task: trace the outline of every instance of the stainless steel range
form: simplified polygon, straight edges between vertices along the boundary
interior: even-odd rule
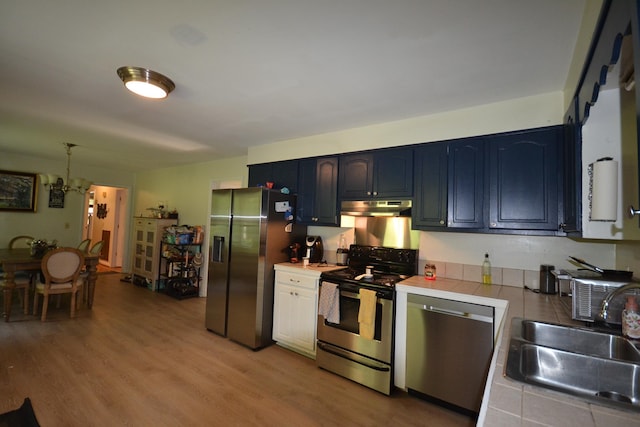
[[[318,366],[388,395],[392,389],[393,374],[395,299],[395,284],[417,273],[418,250],[397,249],[382,247],[351,245],[349,251],[349,268],[327,272],[321,274],[319,313],[324,311],[322,305],[328,303],[322,292],[336,296],[333,302],[339,310],[339,315],[329,321],[322,313],[318,318],[318,336],[316,361]],[[374,311],[372,326],[367,333],[362,333],[359,318],[361,311],[361,290],[375,291],[375,307],[362,308]]]

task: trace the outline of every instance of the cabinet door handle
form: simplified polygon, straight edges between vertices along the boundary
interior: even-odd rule
[[[443,224],[444,226],[445,222],[444,220],[440,220],[439,222],[442,226]]]
[[[371,192],[369,191],[367,191],[367,195],[371,195]]]
[[[296,283],[300,283],[300,280],[295,280],[291,278],[290,279],[289,278],[290,282]]]
[[[375,190],[373,193],[374,196],[377,196],[378,194],[377,190],[376,192]]]

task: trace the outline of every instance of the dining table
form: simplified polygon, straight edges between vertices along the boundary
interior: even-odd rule
[[[4,313],[5,323],[10,321],[12,301],[12,294],[15,287],[15,274],[20,271],[35,272],[41,270],[42,255],[32,255],[30,248],[16,248],[12,249],[4,248],[0,248],[0,264],[5,273],[4,302]],[[97,277],[97,265],[99,261],[99,254],[84,254],[84,263],[88,272],[87,291],[87,305],[90,309],[93,303],[95,286]]]

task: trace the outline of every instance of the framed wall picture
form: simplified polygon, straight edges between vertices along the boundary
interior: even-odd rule
[[[0,170],[0,211],[17,211],[36,212],[37,190],[37,175],[32,173],[17,172],[13,171]]]

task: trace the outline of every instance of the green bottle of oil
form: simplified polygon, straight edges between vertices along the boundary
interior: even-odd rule
[[[485,252],[484,262],[483,260],[482,269],[482,283],[486,285],[490,285],[492,283],[491,276],[491,264],[489,258],[489,254]]]

